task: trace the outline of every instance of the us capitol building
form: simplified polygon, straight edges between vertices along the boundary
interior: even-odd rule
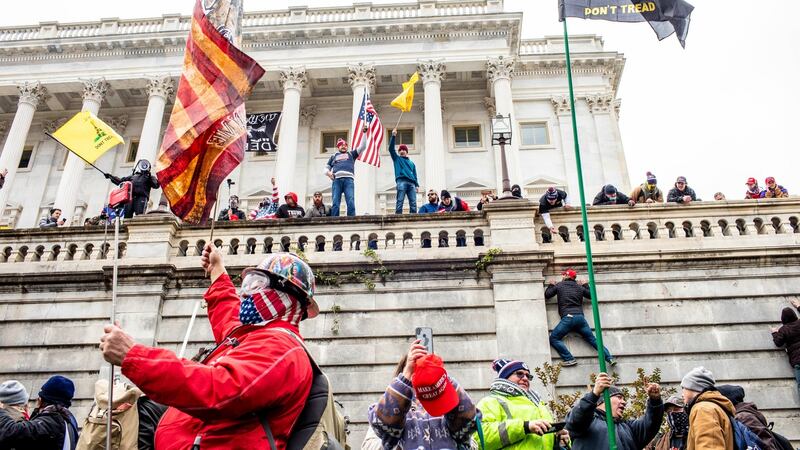
[[[199,251],[209,238],[209,227],[189,226],[166,214],[146,214],[124,222],[117,249],[101,227],[83,228],[83,219],[99,214],[112,186],[101,175],[46,136],[80,110],[90,110],[118,130],[126,142],[98,159],[99,168],[119,176],[129,174],[138,159],[154,160],[169,117],[190,24],[189,16],[167,15],[157,18],[0,27],[0,167],[9,170],[0,198],[4,208],[0,233],[0,379],[18,379],[33,393],[51,374],[60,373],[76,381],[75,417],[85,418],[102,360],[96,344],[111,311],[111,258],[119,256],[118,319],[140,343],[179,348],[194,304],[209,285],[199,266]],[[354,118],[367,88],[388,134],[400,113],[389,105],[413,71],[420,74],[413,111],[402,115],[397,142],[408,145],[424,189],[447,189],[475,206],[482,190],[502,191],[499,148],[491,145],[490,118],[499,113],[513,117],[513,143],[506,148],[511,183],[521,184],[525,197],[534,201],[551,184],[578,196],[562,37],[522,39],[522,13],[505,10],[502,0],[420,0],[406,3],[245,12],[243,49],[268,70],[246,104],[248,113],[282,112],[277,152],[249,153],[230,177],[245,209],[254,208],[271,190],[269,178],[276,175],[281,195],[294,190],[305,207],[317,189],[330,201],[330,182],[323,170],[337,139],[351,137]],[[351,445],[357,448],[365,430],[367,406],[378,400],[417,326],[432,326],[436,346],[451,373],[477,399],[486,394],[494,375],[489,365],[497,356],[523,359],[533,367],[560,360],[547,339],[559,319],[555,302],[544,298],[544,283],[572,266],[585,278],[584,231],[578,210],[552,213],[561,236],[550,237],[533,201],[498,201],[477,212],[394,216],[394,171],[384,144],[381,169],[356,165],[356,217],[219,223],[213,237],[232,275],[277,250],[302,250],[317,274],[320,316],[301,325],[311,351],[327,373],[352,423]],[[633,383],[638,368],[661,371],[663,385],[676,387],[684,373],[702,364],[722,383],[740,384],[780,433],[800,442],[800,397],[784,350],[775,347],[769,331],[800,284],[800,199],[773,199],[588,208],[604,337],[617,362],[621,384]],[[606,50],[599,36],[570,37],[577,98],[576,106],[588,194],[609,182],[626,192],[631,188],[618,123],[618,91],[625,60],[622,54]],[[596,353],[576,335],[564,340],[580,363],[561,372],[558,394],[584,390],[596,365]],[[73,226],[39,230],[36,225],[52,206],[61,208]],[[190,353],[213,340],[207,321],[200,319],[189,338]],[[223,183],[219,199],[225,205],[229,191]],[[377,252],[365,252],[368,241],[377,244]]]

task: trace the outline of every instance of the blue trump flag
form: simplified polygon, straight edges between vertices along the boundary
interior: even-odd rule
[[[691,13],[695,7],[683,0],[559,0],[559,13],[561,22],[567,17],[620,22],[648,22],[660,41],[675,33],[683,48],[688,34]]]

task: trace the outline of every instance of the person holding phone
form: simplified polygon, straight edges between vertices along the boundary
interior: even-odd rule
[[[485,450],[509,449],[532,450],[558,450],[567,446],[569,442],[567,432],[563,430],[563,423],[555,424],[553,415],[538,393],[531,389],[530,383],[533,377],[526,363],[516,360],[496,359],[491,366],[498,376],[490,385],[490,394],[478,403],[478,408],[482,414],[482,422]],[[479,437],[476,433],[472,439],[479,447]]]
[[[418,338],[411,345],[408,352],[401,360],[397,367],[394,378],[378,402],[369,407],[368,420],[372,432],[362,445],[363,449],[469,449],[472,433],[477,430],[476,420],[477,409],[467,393],[445,370],[442,360],[436,355],[429,353]]]

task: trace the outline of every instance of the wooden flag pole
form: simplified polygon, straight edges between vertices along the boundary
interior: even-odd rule
[[[401,110],[401,112],[396,124],[393,130],[396,130],[399,125],[401,119],[404,112],[404,110]]]
[[[607,373],[602,332],[595,281],[591,246],[590,229],[588,225],[585,191],[583,183],[582,167],[578,135],[572,74],[566,17],[563,22],[565,51],[571,111],[575,158],[581,205],[581,210],[586,257],[592,308],[597,344],[598,359],[600,371]],[[603,394],[605,406],[605,412],[608,431],[609,450],[617,450],[615,428],[609,392],[607,388]]]

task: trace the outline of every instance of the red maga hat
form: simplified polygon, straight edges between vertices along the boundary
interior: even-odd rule
[[[565,276],[569,278],[576,278],[577,274],[578,273],[574,270],[570,268],[568,268],[562,272],[562,276]]]
[[[431,416],[443,416],[457,406],[459,402],[458,394],[451,382],[443,365],[442,359],[435,354],[428,354],[416,361],[412,382],[417,399]]]

